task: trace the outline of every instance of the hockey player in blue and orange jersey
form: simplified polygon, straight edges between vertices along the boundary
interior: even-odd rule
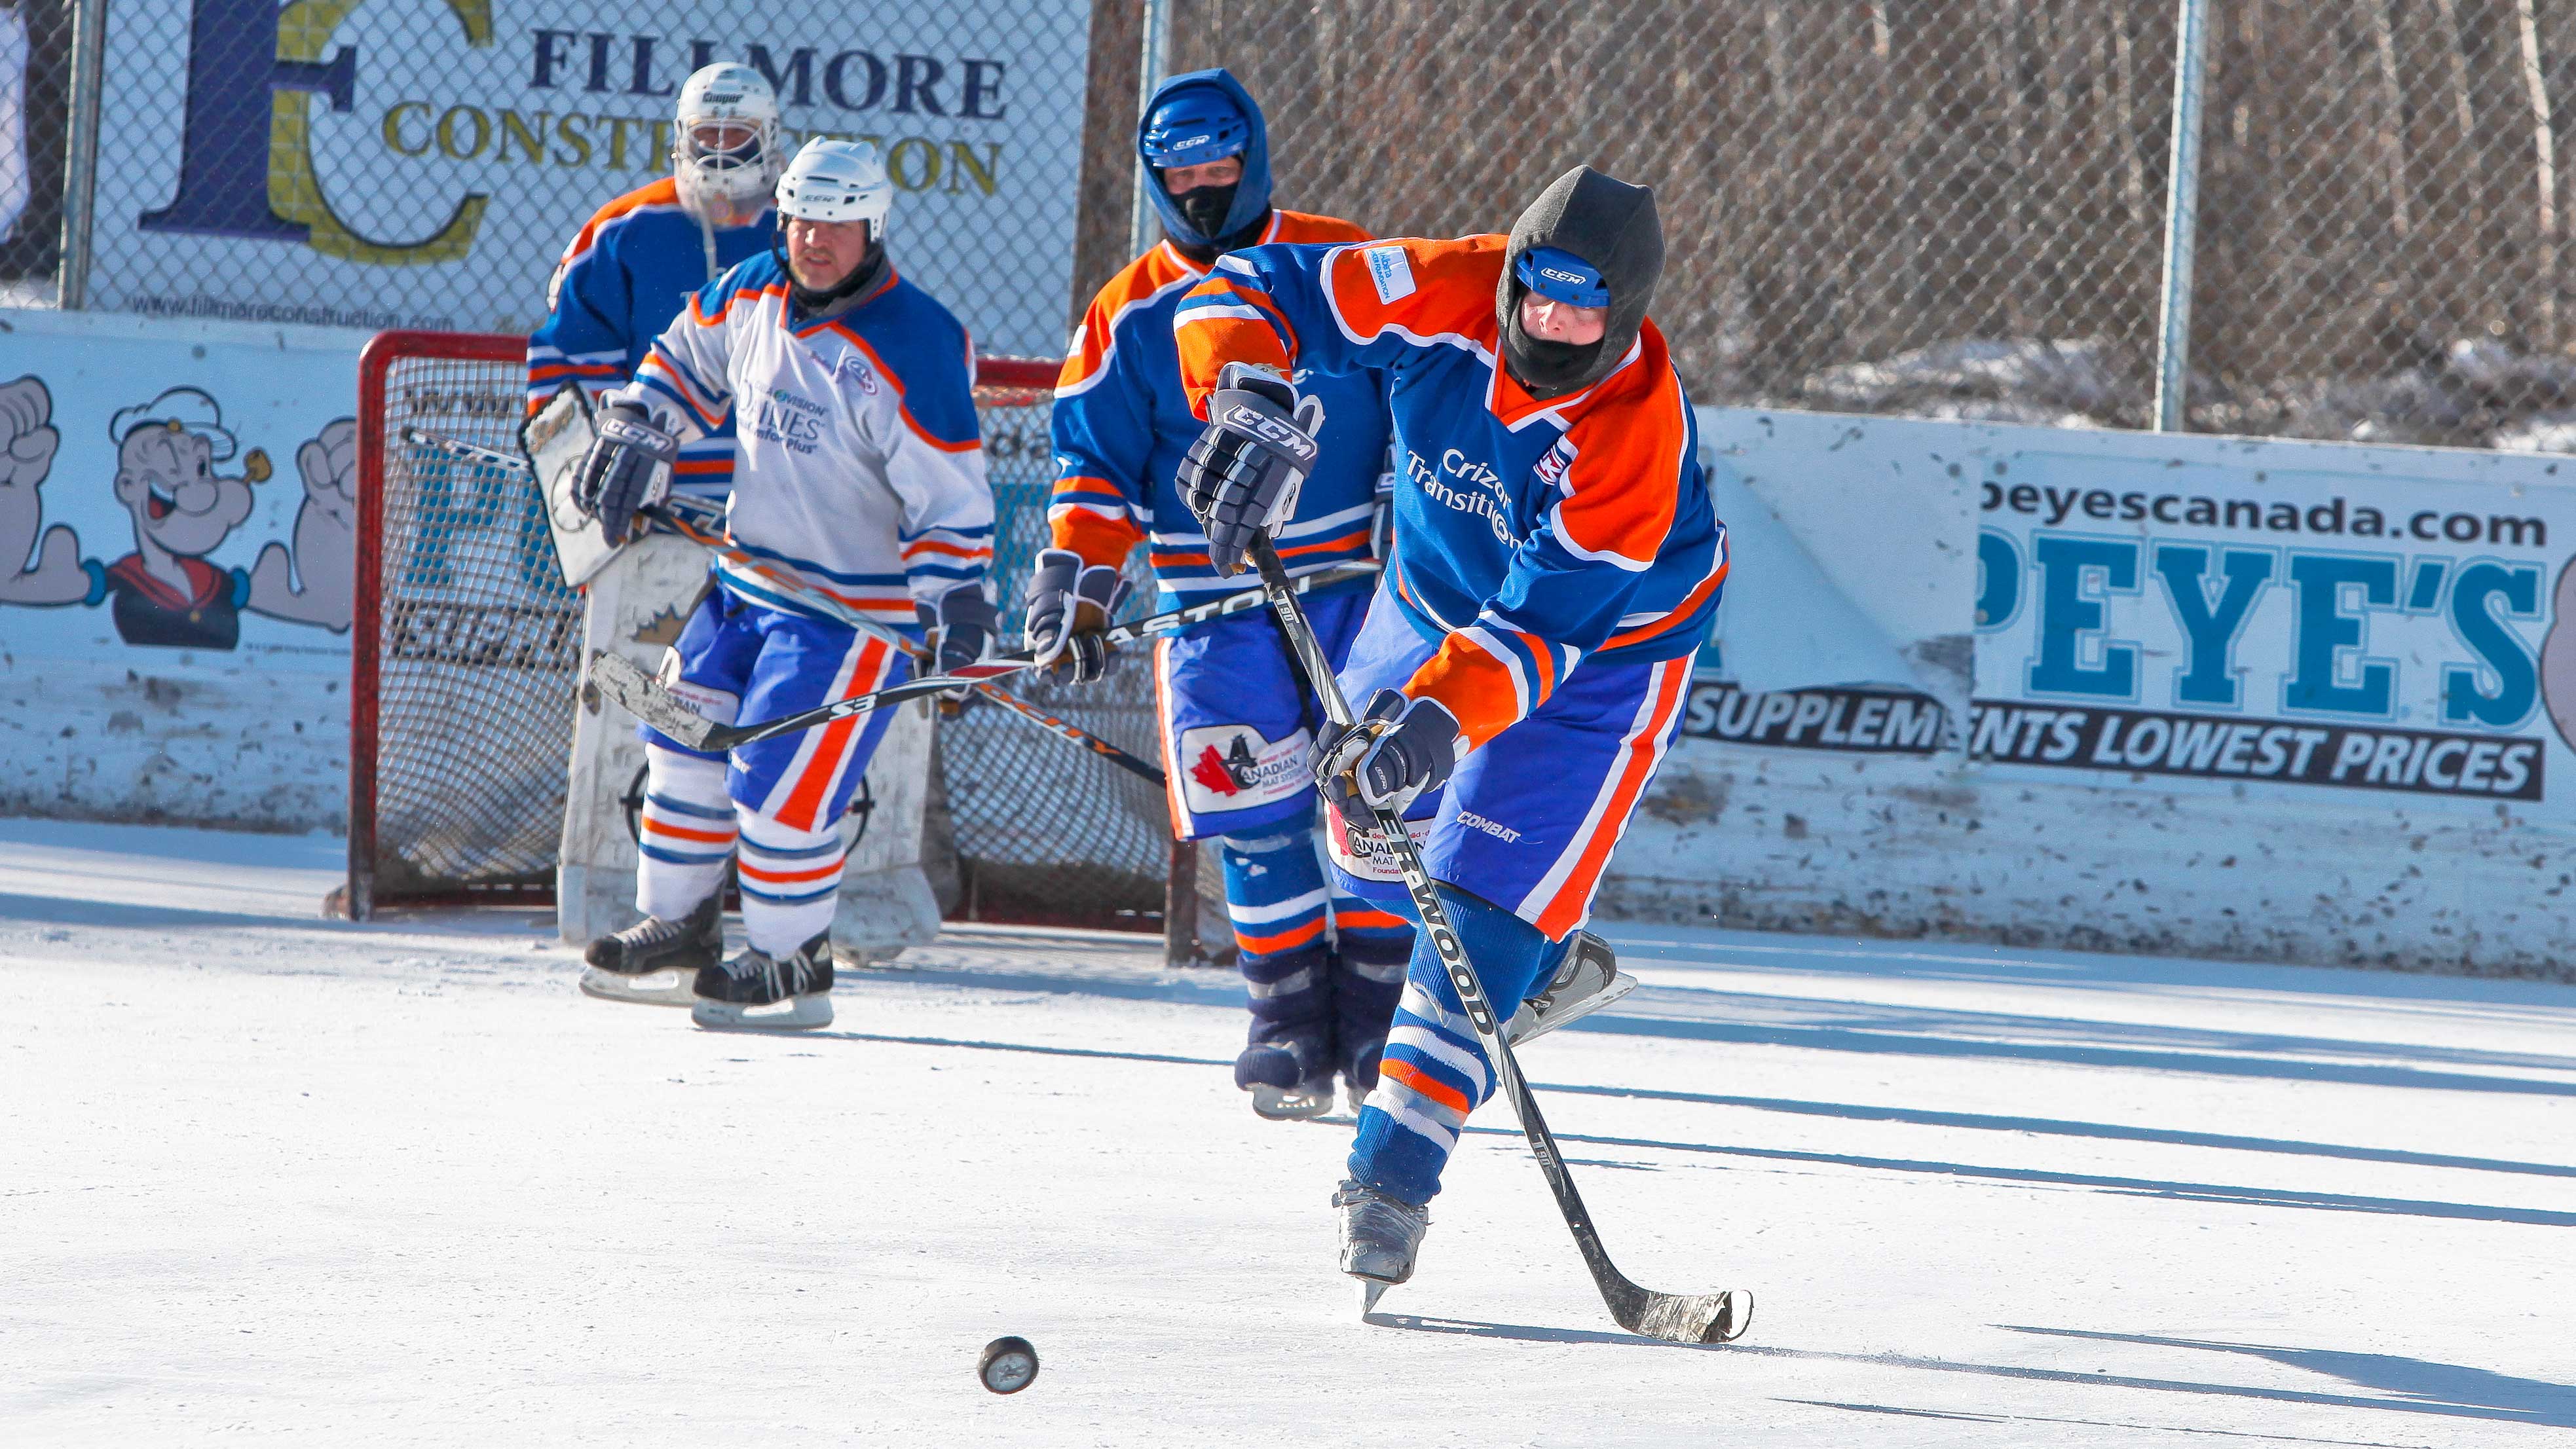
[[[1256,244],[1366,241],[1368,233],[1348,222],[1273,208],[1264,120],[1252,97],[1223,69],[1177,75],[1157,89],[1138,132],[1168,238],[1113,277],[1089,307],[1061,374],[1051,425],[1059,472],[1049,513],[1053,547],[1041,553],[1030,589],[1026,632],[1031,645],[1078,680],[1105,667],[1093,634],[1116,608],[1121,561],[1143,539],[1167,609],[1241,587],[1210,567],[1206,542],[1171,481],[1200,425],[1183,396],[1170,319],[1182,296],[1222,255]],[[1322,718],[1271,620],[1255,612],[1203,624],[1159,645],[1154,659],[1172,820],[1179,840],[1220,837],[1227,897],[1253,1020],[1234,1075],[1264,1117],[1308,1117],[1330,1109],[1337,1074],[1349,1077],[1354,1101],[1369,1090],[1410,949],[1410,923],[1329,887],[1314,851],[1315,789],[1302,761]],[[1381,386],[1372,376],[1305,378],[1323,450],[1278,544],[1293,573],[1369,558],[1389,430]],[[1308,596],[1318,633],[1337,660],[1358,631],[1371,586],[1364,580]]]
[[[611,394],[575,496],[619,542],[684,442],[737,420],[741,458],[725,519],[728,539],[766,565],[759,573],[722,560],[661,667],[664,684],[703,713],[726,722],[791,714],[901,682],[910,667],[897,635],[944,672],[989,655],[999,621],[988,591],[994,517],[972,398],[971,341],[942,304],[897,275],[883,242],[893,189],[873,146],[818,138],[805,144],[777,184],[784,248],[743,262],[703,288],[654,344],[632,383]],[[838,823],[892,715],[877,712],[707,755],[644,727],[648,775],[640,828],[637,905],[647,920],[590,944],[584,989],[614,995],[618,980],[693,967],[694,1018],[703,1025],[808,1028],[830,1022],[833,972],[828,936],[845,859]],[[748,949],[720,962],[720,900],[727,861],[738,871]],[[883,625],[866,632],[817,610],[766,575],[776,573]]]
[[[771,250],[777,238],[771,194],[785,160],[779,138],[779,109],[772,86],[759,71],[740,63],[720,62],[693,72],[677,100],[671,174],[602,206],[567,246],[548,286],[549,316],[528,341],[528,394],[532,414],[565,385],[581,385],[596,397],[626,383],[692,294],[730,267]],[[736,447],[729,422],[687,444],[674,468],[673,491],[721,503],[730,486]]]
[[[1187,392],[1213,419],[1181,473],[1220,573],[1230,573],[1296,481],[1295,453],[1266,443],[1297,429],[1298,376],[1379,375],[1389,383],[1399,465],[1389,577],[1338,677],[1364,717],[1319,741],[1312,763],[1337,816],[1329,835],[1347,885],[1381,900],[1404,896],[1384,849],[1343,823],[1386,805],[1418,824],[1424,860],[1490,1001],[1512,1004],[1551,980],[1588,915],[1605,863],[1679,729],[1691,665],[1728,569],[1725,535],[1704,487],[1692,414],[1661,334],[1645,317],[1663,254],[1652,192],[1579,167],[1547,188],[1506,236],[1259,249],[1226,258],[1183,301],[1175,322]],[[1342,1191],[1343,1271],[1385,1284],[1409,1278],[1441,1172],[1471,1109],[1493,1090],[1489,1063],[1439,960],[1417,948],[1375,1090],[1364,1105]]]

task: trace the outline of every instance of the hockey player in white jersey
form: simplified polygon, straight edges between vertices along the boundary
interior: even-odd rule
[[[746,260],[697,293],[606,408],[576,491],[614,543],[661,491],[684,442],[734,420],[739,454],[726,525],[733,543],[772,569],[885,626],[877,635],[819,615],[760,574],[722,562],[661,668],[663,683],[706,715],[726,721],[777,717],[900,682],[910,663],[890,637],[919,642],[942,671],[991,654],[997,615],[987,591],[995,516],[971,396],[971,341],[950,312],[897,274],[883,244],[893,189],[872,146],[817,139],[798,152],[776,188],[784,251]],[[636,904],[647,919],[590,945],[585,989],[608,996],[654,972],[694,969],[695,1020],[714,1027],[814,1028],[831,1021],[829,930],[844,858],[836,827],[891,716],[873,713],[708,756],[643,727],[648,762]],[[748,949],[722,960],[719,912],[724,865],[737,863]]]

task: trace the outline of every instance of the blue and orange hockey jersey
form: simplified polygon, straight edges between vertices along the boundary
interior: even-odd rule
[[[1456,240],[1405,239],[1365,245],[1256,247],[1227,256],[1181,300],[1173,322],[1189,404],[1200,412],[1226,361],[1260,362],[1322,377],[1374,372],[1386,380],[1396,439],[1395,546],[1388,586],[1417,632],[1440,647],[1405,686],[1408,695],[1440,699],[1478,746],[1536,709],[1587,656],[1649,662],[1685,657],[1699,646],[1728,570],[1724,527],[1714,514],[1698,459],[1695,421],[1659,330],[1649,321],[1617,372],[1570,396],[1536,401],[1499,364],[1496,298],[1508,238],[1493,234]]]
[[[1184,399],[1171,321],[1182,295],[1208,271],[1165,241],[1144,254],[1105,285],[1087,311],[1061,371],[1051,420],[1058,474],[1048,511],[1053,545],[1079,554],[1089,563],[1118,565],[1142,536],[1162,588],[1162,609],[1245,585],[1217,578],[1210,564],[1205,537],[1173,484],[1186,447],[1203,429]],[[1297,514],[1282,531],[1279,551],[1294,573],[1368,558],[1376,495],[1385,468],[1389,419],[1377,378],[1356,374],[1298,379],[1301,391],[1325,402],[1321,460],[1303,486]],[[1265,242],[1344,242],[1368,240],[1367,232],[1343,220],[1277,210]]]
[[[609,202],[595,214],[566,247],[549,287],[549,316],[528,341],[528,392],[532,412],[566,384],[578,382],[596,397],[626,382],[693,293],[736,264],[771,250],[776,234],[774,211],[766,211],[751,225],[714,229],[715,266],[708,267],[706,228],[680,204],[675,181],[667,176]],[[735,451],[730,420],[719,430],[685,445],[675,467],[674,490],[721,501],[730,487]]]

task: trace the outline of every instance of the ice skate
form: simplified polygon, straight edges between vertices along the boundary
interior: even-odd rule
[[[1421,1242],[1429,1224],[1427,1206],[1417,1206],[1346,1178],[1332,1198],[1333,1205],[1340,1210],[1341,1271],[1363,1281],[1363,1314],[1372,1310],[1386,1287],[1404,1283],[1412,1276]]]
[[[1607,942],[1588,932],[1575,932],[1564,960],[1545,990],[1525,1001],[1506,1025],[1506,1039],[1514,1048],[1612,1004],[1637,986],[1636,978],[1616,969],[1615,955]]]
[[[731,959],[704,967],[696,974],[693,1019],[699,1026],[717,1029],[806,1030],[828,1026],[834,1018],[829,994],[835,981],[828,935],[817,934],[791,955],[779,959],[749,946]]]
[[[1234,1071],[1236,1086],[1251,1093],[1256,1114],[1268,1120],[1307,1120],[1329,1113],[1334,1105],[1336,1074],[1322,1026],[1275,1041],[1252,1043],[1239,1055]]]
[[[591,942],[585,950],[586,969],[579,986],[585,994],[605,1000],[674,1006],[689,1006],[694,999],[693,974],[716,963],[722,955],[721,895],[711,895],[688,915],[676,920],[653,917]]]

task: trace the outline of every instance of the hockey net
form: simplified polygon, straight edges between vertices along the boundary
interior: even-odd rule
[[[353,636],[349,912],[361,917],[382,906],[551,900],[581,666],[581,598],[561,581],[536,488],[525,471],[476,460],[443,442],[514,452],[525,401],[523,337],[395,331],[374,338],[360,357],[360,522]],[[1159,922],[1171,846],[1161,793],[997,708],[976,708],[939,726],[938,753],[960,913],[986,919],[1151,927]],[[1053,474],[1048,419],[1055,363],[999,357],[980,361],[975,393],[998,511],[995,574],[1007,629],[1018,619],[1019,587],[1046,538],[1045,511]],[[1017,693],[1138,755],[1157,758],[1149,668],[1131,666],[1079,691],[1014,681]],[[924,852],[936,881],[949,863],[936,807]]]

